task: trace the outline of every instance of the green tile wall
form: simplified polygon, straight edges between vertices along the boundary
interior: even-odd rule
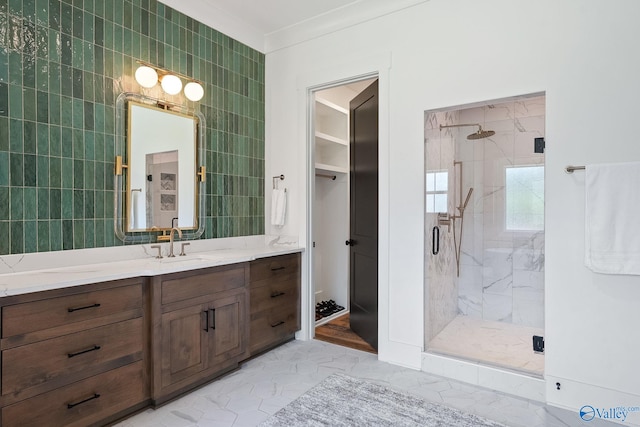
[[[115,100],[120,93],[127,91],[143,93],[132,77],[139,59],[203,81],[206,95],[200,102],[188,104],[204,113],[207,121],[205,141],[207,174],[206,221],[205,238],[264,234],[264,55],[154,0],[0,0],[0,255],[121,245],[113,231],[113,183],[115,124]]]

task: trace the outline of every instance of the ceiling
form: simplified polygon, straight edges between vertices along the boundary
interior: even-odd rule
[[[244,21],[263,34],[267,35],[295,25],[344,6],[357,3],[366,3],[366,0],[249,0],[206,0],[211,6],[224,11]]]
[[[335,31],[424,2],[429,0],[188,0],[158,0],[169,6],[208,25],[225,34],[262,52],[266,53]]]

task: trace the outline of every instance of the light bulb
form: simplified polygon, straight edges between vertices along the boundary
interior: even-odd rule
[[[204,90],[201,84],[197,82],[190,82],[185,85],[184,93],[187,98],[192,101],[198,101],[202,98],[204,94]]]
[[[161,85],[163,89],[167,94],[172,95],[176,95],[181,91],[182,87],[182,81],[176,76],[170,74],[166,74],[168,75],[163,76],[161,81]]]
[[[135,78],[139,85],[146,88],[151,88],[156,85],[158,79],[158,75],[155,69],[144,65],[137,68],[135,74]]]

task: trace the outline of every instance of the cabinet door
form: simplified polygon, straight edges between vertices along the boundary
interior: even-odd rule
[[[161,361],[162,386],[166,387],[180,381],[193,376],[207,369],[208,365],[209,330],[208,317],[208,306],[201,304],[165,313],[161,317],[162,342]]]
[[[246,335],[247,327],[245,294],[242,292],[229,297],[218,299],[214,301],[210,304],[210,308],[213,312],[213,317],[214,321],[213,325],[214,329],[211,334],[210,351],[209,359],[212,367],[216,365],[226,364],[228,360],[241,355],[246,351]]]

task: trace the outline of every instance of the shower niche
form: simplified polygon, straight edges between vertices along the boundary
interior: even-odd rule
[[[544,373],[544,355],[533,350],[533,336],[544,336],[544,153],[536,152],[536,139],[545,138],[545,98],[542,93],[456,108],[425,112],[425,199],[424,210],[425,232],[425,351],[436,354],[509,369],[539,377]]]

